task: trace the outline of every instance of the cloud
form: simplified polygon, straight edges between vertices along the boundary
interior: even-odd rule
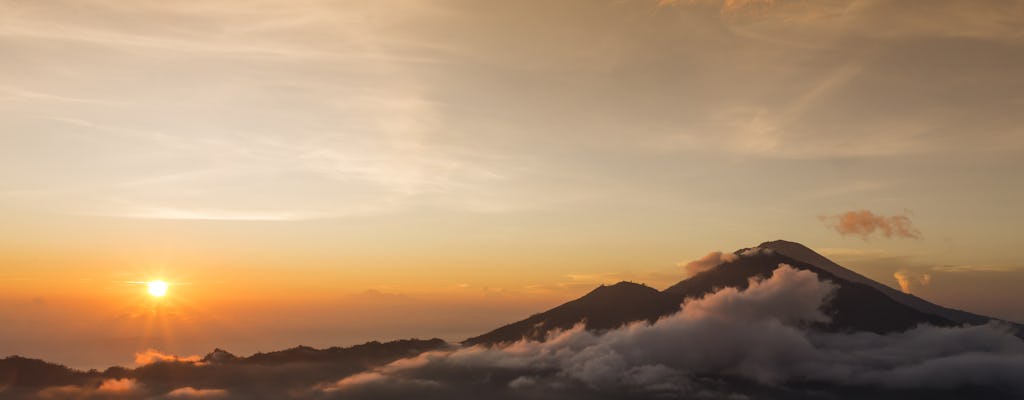
[[[136,365],[145,365],[157,362],[198,362],[202,359],[199,355],[183,356],[185,357],[163,353],[154,349],[147,349],[146,351],[135,353],[135,361]]]
[[[23,2],[1,33],[10,43],[0,98],[9,112],[0,129],[25,135],[6,135],[5,180],[25,204],[64,212],[149,218],[287,220],[377,214],[439,206],[463,210],[514,210],[612,196],[610,183],[629,182],[628,197],[674,190],[655,178],[664,167],[640,162],[650,157],[643,148],[760,157],[831,158],[931,154],[932,158],[980,151],[1021,152],[1019,104],[1020,34],[1009,18],[1020,13],[1014,2],[938,2],[925,9],[906,2],[742,0],[677,0],[679,6],[655,8],[655,2],[568,2],[556,8],[537,2],[507,2],[502,12],[481,9],[475,1],[418,2],[383,8],[377,2],[264,2],[241,9],[226,0],[206,2],[200,7],[144,1],[96,1],[93,13],[75,13],[49,2]],[[540,47],[515,30],[525,16],[537,19],[530,29],[547,41]],[[560,90],[538,91],[528,82],[572,82]],[[59,75],[48,67],[68,58],[83,60]],[[718,192],[717,187],[692,178],[685,190]],[[723,18],[718,10],[751,10],[754,18]],[[162,63],[167,53],[189,55],[191,63]],[[205,92],[198,104],[175,100],[193,90]],[[607,163],[606,150],[632,167],[619,169]],[[68,51],[38,51],[42,43],[64,43]],[[880,174],[867,170],[842,181],[862,181]],[[749,173],[766,173],[770,163],[750,163]],[[126,15],[147,24],[119,24]],[[116,85],[78,85],[84,81],[121,83]],[[52,159],[65,166],[47,173]],[[579,154],[574,162],[564,162],[564,154]],[[600,46],[580,46],[600,37]]]
[[[340,380],[334,384],[325,386],[322,390],[329,391],[343,390],[347,388],[369,384],[383,381],[387,379],[385,375],[375,372],[365,372],[353,375]]]
[[[126,379],[112,379],[104,380],[97,389],[97,392],[102,393],[130,393],[140,391],[142,387],[133,379],[124,378]]]
[[[921,238],[921,232],[914,227],[908,215],[881,216],[867,210],[855,210],[839,214],[819,217],[828,227],[834,229],[842,235],[856,234],[866,239],[877,231],[886,238],[897,237],[917,239]]]
[[[932,267],[933,270],[941,272],[953,273],[976,272],[1008,272],[1017,270],[1020,267],[993,265],[948,265],[946,266],[942,266]]]
[[[413,398],[424,399],[479,398],[500,399],[611,398],[805,398],[804,387],[841,397],[848,389],[865,398],[897,392],[912,398],[947,391],[970,397],[1013,398],[1024,395],[1024,342],[1001,324],[955,327],[920,326],[903,332],[882,335],[868,332],[823,332],[812,327],[829,319],[826,309],[838,286],[810,271],[780,264],[768,278],[750,280],[747,289],[726,288],[684,303],[680,312],[652,323],[640,322],[602,333],[588,331],[580,324],[568,330],[551,333],[546,341],[522,341],[501,347],[453,347],[430,351],[375,365],[360,361],[331,364],[309,362],[257,365],[228,362],[207,364],[159,362],[119,372],[126,377],[88,384],[49,387],[24,398],[58,398],[99,399],[120,396],[127,398],[207,398],[244,399],[287,398],[316,400]]]
[[[146,391],[143,385],[134,379],[128,378],[122,378],[118,379],[106,379],[101,381],[98,386],[86,386],[70,385],[51,387],[43,389],[36,393],[38,398],[47,399],[108,399],[112,398],[121,399],[133,399],[145,397]]]
[[[899,334],[881,335],[870,333],[825,333],[806,330],[807,324],[829,319],[821,311],[837,287],[809,272],[782,265],[768,279],[752,282],[746,291],[728,287],[698,300],[688,301],[679,313],[651,324],[637,323],[598,336],[580,326],[552,334],[546,342],[520,342],[501,348],[476,347],[427,353],[342,380],[324,390],[375,400],[371,387],[397,387],[430,381],[435,398],[471,393],[486,386],[496,398],[592,396],[596,394],[640,398],[707,396],[712,398],[753,395],[789,383],[814,383],[818,385],[877,387],[882,389],[931,390],[963,388],[973,385],[1024,394],[1024,344],[1001,325],[948,328],[921,326]],[[742,390],[732,382],[758,382],[760,390]]]
[[[930,274],[924,273],[917,273],[905,270],[899,270],[893,274],[900,287],[901,291],[910,294],[914,288],[919,287],[930,286],[932,278]]]
[[[708,254],[700,258],[681,265],[687,273],[687,276],[692,276],[721,264],[734,261],[739,257],[732,253],[725,253],[718,251],[708,253]]]
[[[182,388],[174,389],[166,394],[166,398],[172,398],[176,399],[180,398],[189,399],[208,399],[223,398],[227,396],[228,392],[222,389],[196,389],[192,387],[184,387]]]
[[[776,0],[658,0],[657,3],[660,6],[672,6],[682,4],[693,4],[698,5],[705,4],[720,7],[723,13],[730,13],[743,10],[756,9],[762,9],[770,6],[776,3]]]

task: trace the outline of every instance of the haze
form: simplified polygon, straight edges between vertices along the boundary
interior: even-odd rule
[[[321,347],[409,337],[440,337],[454,342],[577,297],[600,284],[632,279],[661,289],[689,275],[687,264],[717,250],[728,251],[772,239],[798,240],[864,275],[942,305],[1024,322],[1024,261],[1019,248],[1024,199],[1024,5],[1018,1],[662,1],[481,2],[477,1],[32,1],[0,0],[0,326],[0,355],[18,354],[84,367],[130,365],[146,348],[189,356],[223,346],[240,355],[303,344]],[[170,283],[166,296],[154,300],[139,283],[159,279]]]

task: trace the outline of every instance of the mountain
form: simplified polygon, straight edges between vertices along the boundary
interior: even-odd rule
[[[699,298],[724,287],[746,288],[751,278],[766,278],[782,263],[816,273],[820,279],[831,281],[839,286],[837,292],[826,310],[832,321],[815,328],[830,331],[866,331],[880,333],[904,331],[920,324],[943,326],[987,323],[992,318],[943,307],[891,288],[840,266],[799,243],[778,240],[764,243],[756,247],[736,250],[737,257],[686,279],[660,292],[646,286],[625,282],[599,288],[578,299],[465,341],[466,345],[489,345],[511,342],[522,339],[541,340],[552,330],[567,329],[580,322],[584,322],[587,329],[596,330],[610,329],[635,321],[653,321],[676,312],[687,299]]]
[[[97,372],[93,371],[86,372],[75,370],[65,366],[34,359],[17,356],[10,356],[0,360],[0,392],[3,392],[5,388],[21,386],[34,387],[78,384]]]
[[[777,253],[826,271],[838,278],[846,281],[864,284],[877,290],[894,301],[914,309],[920,312],[941,317],[959,324],[984,324],[993,318],[974,314],[959,310],[947,308],[931,303],[910,294],[902,292],[861,275],[851,270],[844,268],[801,244],[782,240],[763,243],[758,248],[770,249]]]
[[[581,321],[585,322],[587,329],[598,330],[612,329],[630,321],[643,320],[653,322],[664,315],[670,314],[678,310],[678,304],[672,301],[657,290],[644,285],[630,282],[622,282],[609,286],[600,286],[581,298],[569,302],[542,313],[534,315],[524,320],[503,326],[487,334],[465,340],[463,344],[468,345],[512,342],[525,338],[532,340],[542,340],[552,330],[569,328]]]
[[[161,361],[133,368],[118,367],[86,371],[17,356],[0,359],[0,399],[144,399],[211,398],[256,400],[345,398],[371,400],[397,398],[440,399],[604,399],[733,398],[784,399],[1024,398],[1024,343],[997,325],[956,329],[935,328],[986,323],[992,318],[942,307],[898,291],[842,267],[798,243],[775,241],[736,251],[728,260],[661,291],[633,281],[601,286],[575,300],[465,341],[460,347],[438,339],[371,342],[355,346],[320,349],[304,346],[240,357],[218,347],[197,361]],[[592,337],[594,343],[558,342],[483,349],[479,347],[528,339],[540,342],[553,330],[568,329],[583,321],[587,330],[604,331],[635,321],[653,322],[679,311],[687,302],[726,287],[748,288],[752,279],[771,277],[781,263],[813,273],[837,287],[825,307],[830,322],[793,329],[742,314],[739,322],[722,323],[713,318],[685,324],[665,324]],[[906,331],[921,324],[932,324],[897,335],[817,335],[814,345],[793,347],[794,335],[806,335],[808,330],[888,333]],[[787,304],[820,305],[820,295],[807,303],[803,291],[787,291]],[[806,343],[810,336],[797,336],[795,344]],[[822,287],[804,272],[800,278]]]
[[[167,391],[180,387],[205,387],[229,384],[247,387],[258,393],[260,389],[278,388],[285,382],[298,382],[336,379],[428,351],[451,347],[446,341],[436,338],[427,340],[411,339],[383,343],[375,341],[345,348],[335,347],[320,349],[304,346],[267,353],[259,353],[246,357],[239,357],[221,349],[216,349],[202,358],[201,362],[169,361],[157,362],[133,368],[111,367],[102,372],[94,370],[82,371],[39,360],[15,356],[0,359],[0,398],[6,398],[3,393],[34,392],[37,388],[70,385],[98,386],[101,381],[111,379],[133,379],[153,389]]]

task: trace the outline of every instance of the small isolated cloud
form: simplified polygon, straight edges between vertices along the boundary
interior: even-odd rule
[[[894,277],[897,281],[900,287],[901,291],[908,294],[912,293],[913,290],[922,287],[929,286],[931,282],[931,275],[926,273],[917,273],[905,270],[901,270],[894,273]]]
[[[692,276],[715,267],[721,264],[734,261],[739,257],[732,253],[725,253],[718,251],[714,251],[696,260],[691,261],[681,265],[685,270],[688,276]]]
[[[184,357],[170,354],[163,353],[154,349],[147,349],[146,351],[135,353],[135,363],[140,366],[150,364],[156,362],[191,362],[193,363],[201,361],[201,357],[197,355],[185,356]]]
[[[171,391],[166,394],[166,398],[177,399],[215,399],[227,397],[227,391],[222,389],[196,389],[192,387],[182,387]]]
[[[907,215],[884,216],[875,214],[868,210],[854,210],[843,213],[829,216],[820,216],[819,218],[828,227],[835,230],[843,236],[852,234],[859,235],[865,240],[870,236],[877,232],[887,238],[896,237],[921,239],[921,232],[915,228]]]

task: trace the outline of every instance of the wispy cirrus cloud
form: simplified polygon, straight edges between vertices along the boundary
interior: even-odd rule
[[[1024,267],[1005,265],[979,265],[965,264],[963,265],[954,265],[938,266],[932,267],[932,270],[941,272],[954,273],[992,272],[1007,272],[1019,270]]]
[[[1012,105],[1018,77],[1020,34],[1002,20],[1016,10],[1010,4],[941,2],[925,12],[908,5],[861,1],[822,2],[741,0],[611,3],[571,2],[555,9],[528,2],[502,4],[503,12],[484,10],[471,1],[429,2],[384,6],[376,2],[263,2],[240,7],[229,1],[164,3],[153,1],[123,3],[89,0],[90,13],[78,13],[46,3],[21,2],[5,17],[0,36],[12,41],[0,88],[5,114],[0,130],[33,133],[3,138],[5,168],[3,192],[18,193],[17,204],[79,214],[186,219],[298,219],[377,214],[427,207],[493,212],[672,191],[652,178],[665,168],[643,167],[651,155],[712,154],[716,161],[749,157],[774,166],[780,160],[878,159],[981,150],[1005,153],[1023,150]],[[542,16],[531,30],[546,46],[514,33],[520,16]],[[862,192],[872,187],[830,183],[822,196]],[[972,85],[935,89],[933,82],[960,82],[962,76],[974,76]],[[900,67],[919,63],[960,68],[920,68],[907,77]],[[964,64],[951,48],[978,53],[969,59],[994,61]],[[621,160],[629,168],[605,168],[607,160]],[[182,175],[174,184],[151,178]],[[624,181],[640,190],[615,191]],[[165,63],[186,53],[187,63]],[[49,65],[67,65],[57,74]],[[579,46],[597,39],[600,46]],[[900,90],[870,91],[874,86]]]

